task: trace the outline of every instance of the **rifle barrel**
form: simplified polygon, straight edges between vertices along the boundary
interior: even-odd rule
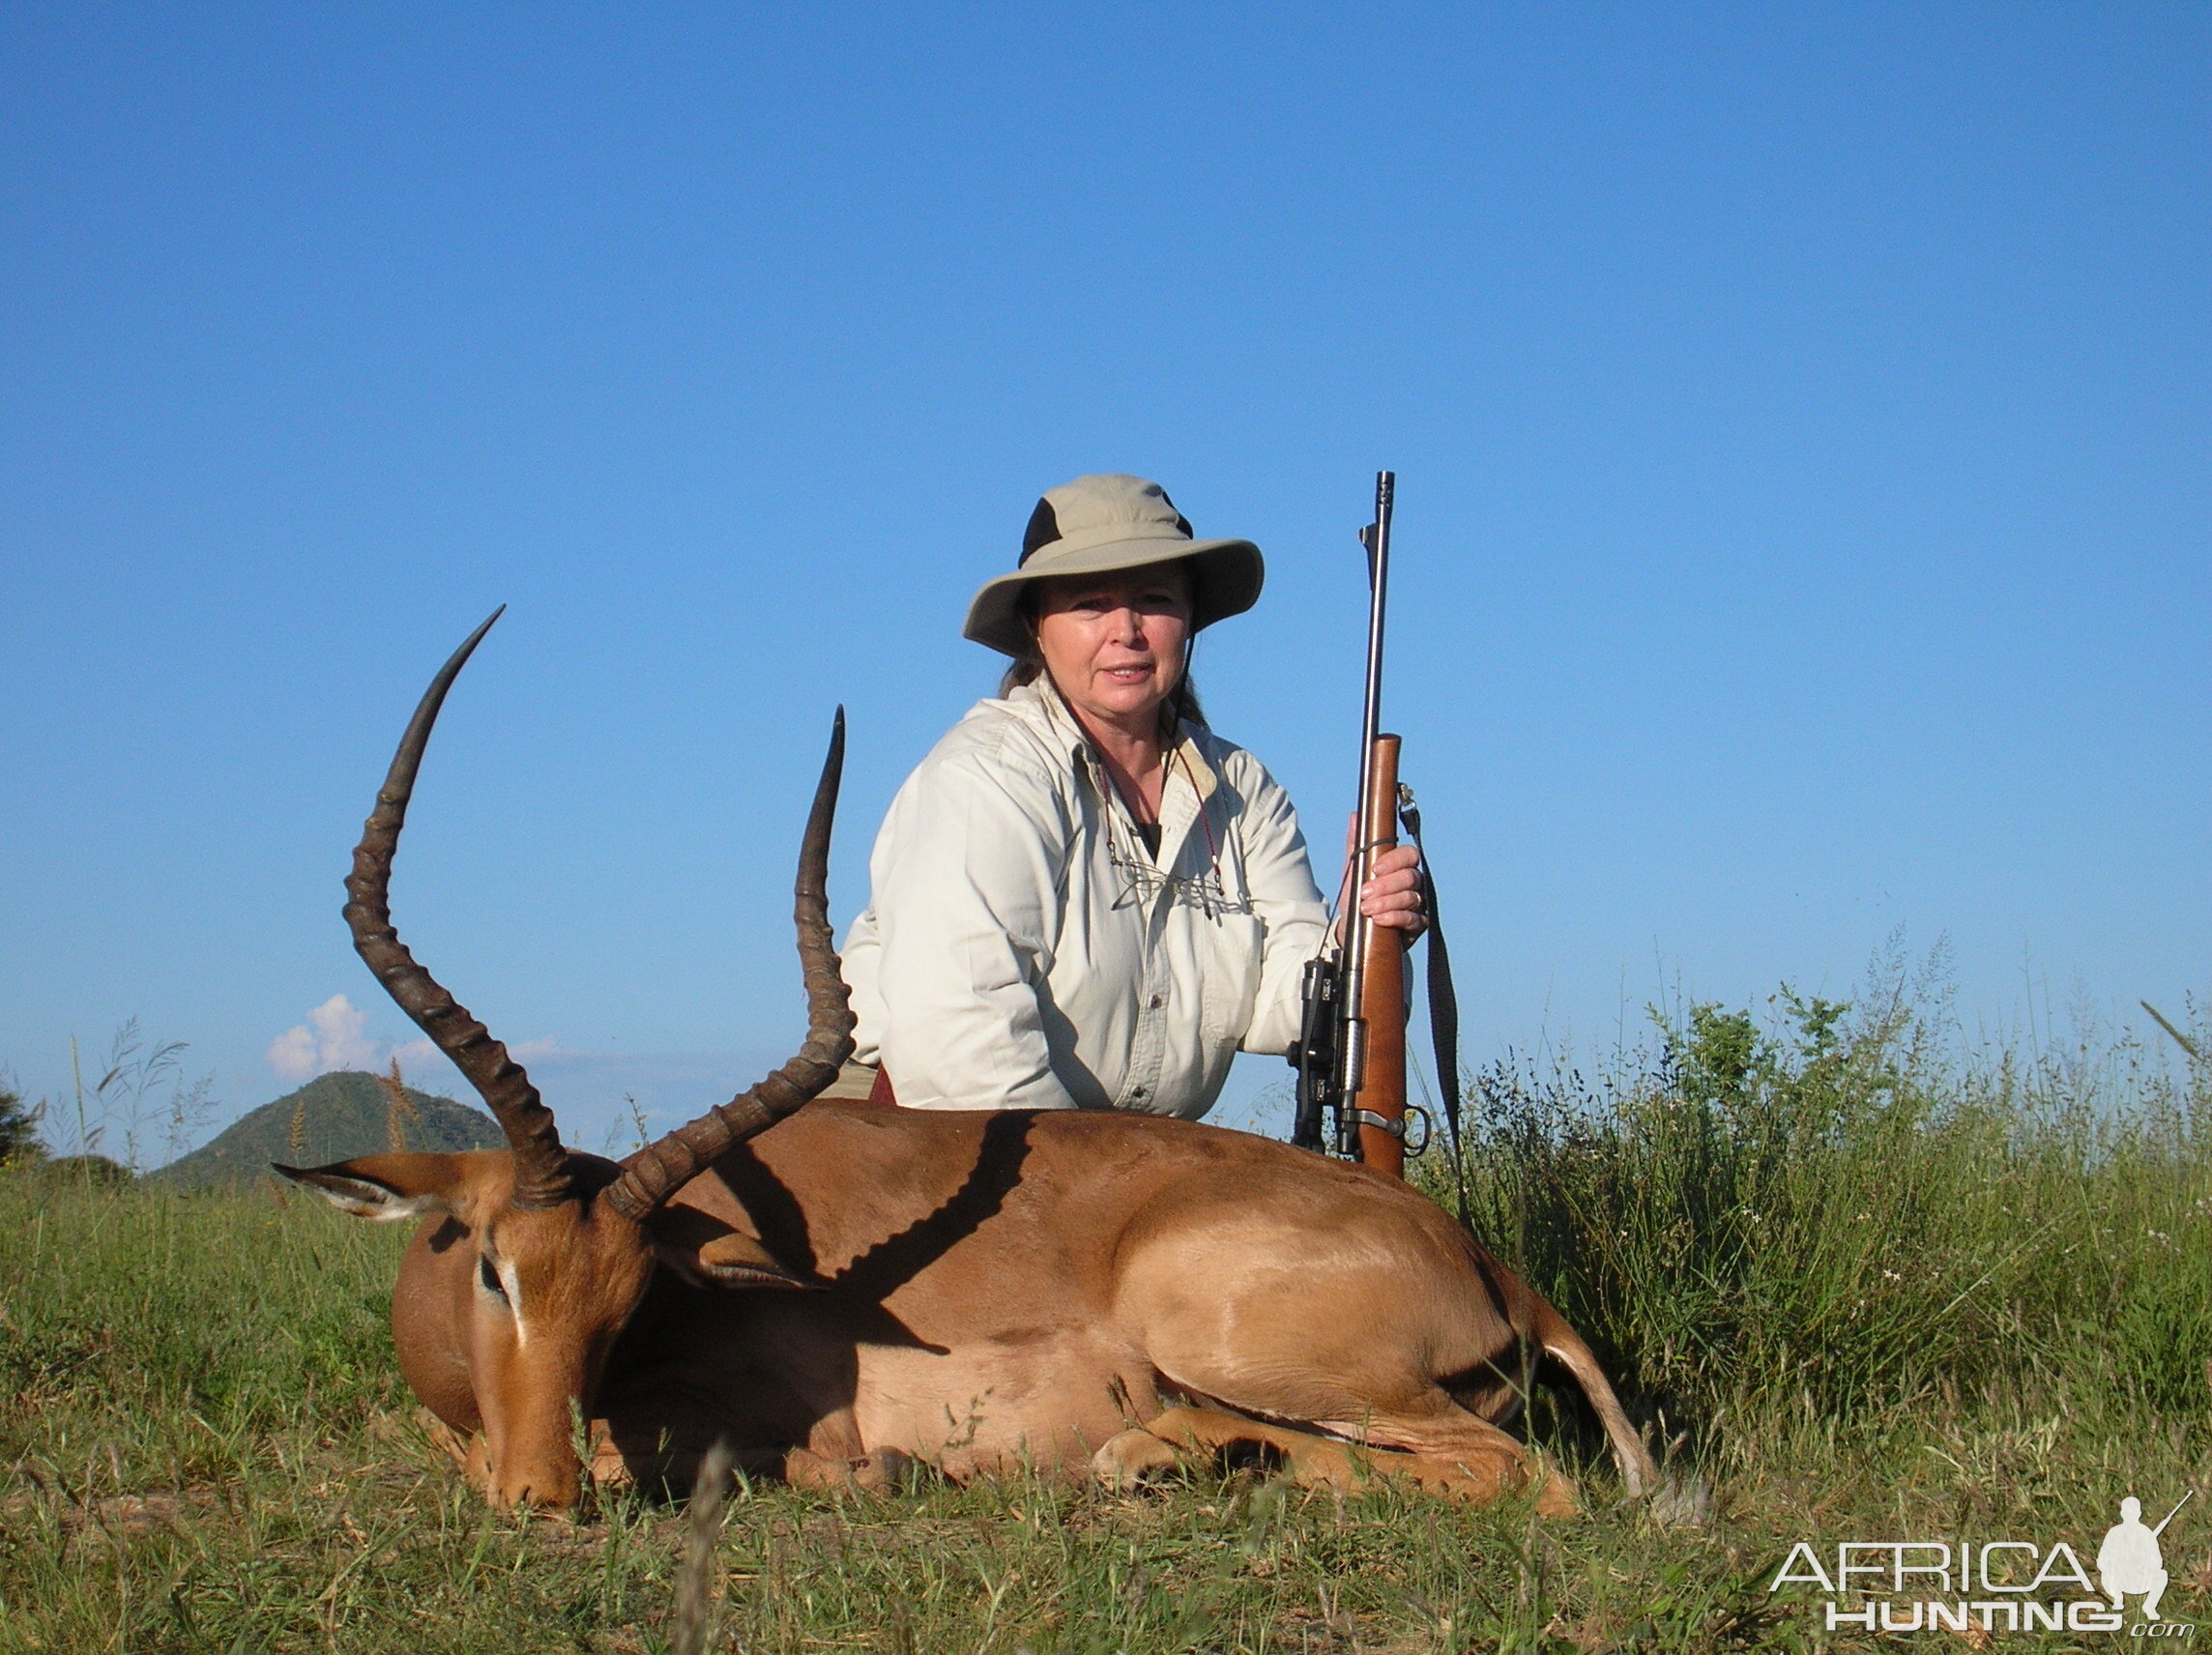
[[[2154,1538],[2162,1534],[2166,1526],[2168,1526],[2181,1508],[2196,1491],[2192,1489],[2186,1491],[2182,1497],[2155,1529],[2151,1530]]]
[[[1377,853],[1368,829],[1375,811],[1378,776],[1377,739],[1380,729],[1389,550],[1395,479],[1391,471],[1377,474],[1375,523],[1361,537],[1368,551],[1371,595],[1359,785],[1346,931],[1344,1015],[1355,1021],[1363,1016],[1366,967],[1372,946],[1371,925],[1360,910],[1359,899]],[[1357,1029],[1348,1029],[1339,1056],[1343,1065],[1340,1089],[1348,1123],[1363,1088],[1368,1038]]]

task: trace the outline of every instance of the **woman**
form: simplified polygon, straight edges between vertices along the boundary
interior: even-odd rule
[[[997,698],[977,703],[909,777],[892,803],[871,857],[871,903],[848,935],[843,961],[859,1020],[856,1062],[880,1068],[873,1094],[924,1109],[1119,1108],[1198,1118],[1213,1105],[1237,1050],[1281,1054],[1296,1034],[1302,965],[1324,944],[1327,918],[1290,799],[1256,760],[1208,729],[1187,673],[1196,631],[1256,602],[1265,571],[1259,549],[1242,539],[1199,540],[1157,483],[1112,474],[1083,478],[1045,494],[1032,517],[1018,568],[984,585],[970,608],[964,635],[1014,657]],[[1417,932],[1421,924],[1416,854],[1404,847],[1382,856],[1360,900],[1377,923]]]

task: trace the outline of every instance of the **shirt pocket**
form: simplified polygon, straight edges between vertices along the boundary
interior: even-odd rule
[[[1210,932],[1201,982],[1202,1027],[1209,1042],[1239,1045],[1251,1022],[1262,972],[1265,938],[1265,921],[1251,913],[1229,912],[1218,915],[1206,928]]]

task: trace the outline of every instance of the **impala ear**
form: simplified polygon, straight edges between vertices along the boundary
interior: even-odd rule
[[[758,1238],[735,1230],[706,1213],[690,1207],[663,1207],[648,1223],[658,1261],[688,1281],[703,1287],[813,1289],[825,1285],[780,1263]]]
[[[428,1153],[396,1153],[362,1157],[308,1170],[272,1163],[273,1170],[293,1181],[314,1190],[344,1212],[378,1222],[391,1222],[431,1213],[454,1211],[463,1176],[453,1156]]]

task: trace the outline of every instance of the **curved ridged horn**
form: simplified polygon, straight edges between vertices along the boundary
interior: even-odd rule
[[[443,1051],[486,1102],[512,1147],[515,1165],[512,1204],[519,1208],[547,1207],[574,1198],[568,1161],[554,1119],[521,1066],[510,1059],[506,1048],[416,961],[392,924],[388,895],[391,868],[422,757],[448,690],[479,643],[504,612],[503,604],[454,652],[426,689],[403,736],[355,853],[344,913],[358,952],[405,1014]]]
[[[830,842],[841,772],[845,736],[844,711],[840,706],[803,837],[795,890],[795,920],[809,1009],[809,1035],[798,1056],[754,1087],[626,1158],[622,1176],[605,1190],[601,1198],[626,1216],[640,1222],[701,1170],[737,1144],[796,1111],[828,1088],[853,1051],[853,1019],[828,915],[827,878]]]

